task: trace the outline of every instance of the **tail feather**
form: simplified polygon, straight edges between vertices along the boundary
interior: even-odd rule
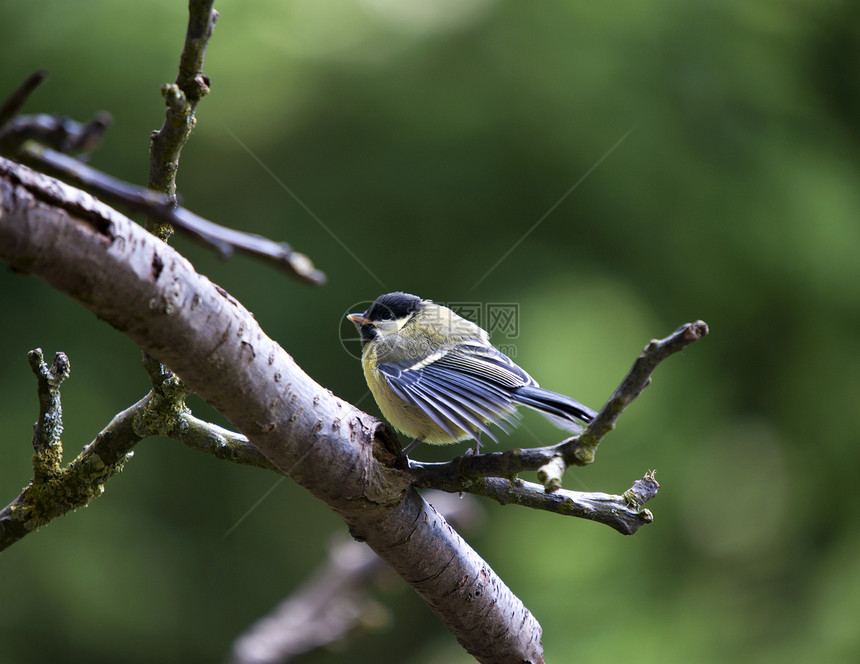
[[[523,386],[514,391],[512,396],[515,402],[537,410],[562,428],[577,431],[581,430],[580,422],[589,423],[597,416],[596,411],[567,396],[534,386]]]

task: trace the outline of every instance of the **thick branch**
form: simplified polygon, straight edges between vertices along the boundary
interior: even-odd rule
[[[34,274],[87,307],[182,377],[184,382],[223,414],[280,469],[343,517],[354,537],[363,540],[423,597],[468,651],[482,662],[542,662],[541,631],[536,620],[487,565],[409,485],[409,476],[393,467],[397,445],[378,421],[331,394],[310,379],[280,347],[263,333],[253,316],[233,298],[193,270],[189,262],[164,243],[98,201],[55,180],[0,160],[0,257],[19,271]]]

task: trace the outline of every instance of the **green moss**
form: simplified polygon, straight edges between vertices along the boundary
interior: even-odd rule
[[[182,416],[190,412],[185,403],[186,389],[178,377],[173,376],[160,383],[158,393],[153,392],[145,406],[135,414],[133,425],[134,432],[142,438],[152,435],[160,435],[165,436],[181,427],[187,426]]]
[[[106,465],[97,454],[84,454],[76,459],[65,469],[45,480],[34,479],[25,489],[12,507],[12,512],[16,519],[22,522],[25,528],[31,531],[72,510],[85,506],[104,492],[104,482],[121,470],[127,457],[123,457],[121,461],[111,466]]]
[[[34,454],[32,460],[34,471],[34,478],[40,482],[46,482],[58,476],[62,473],[62,444],[58,443],[50,446],[38,449]]]
[[[596,446],[581,447],[576,450],[574,455],[581,465],[588,465],[594,462],[595,456]]]

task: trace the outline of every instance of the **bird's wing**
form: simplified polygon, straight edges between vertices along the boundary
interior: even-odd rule
[[[537,387],[537,383],[533,378],[506,355],[490,344],[477,340],[469,340],[459,344],[453,349],[443,355],[430,366],[443,367],[457,372],[464,373],[477,379],[500,388],[509,390],[518,388],[525,385]]]
[[[379,364],[378,368],[394,392],[403,400],[418,407],[433,421],[452,436],[457,437],[453,427],[475,434],[482,431],[495,440],[497,439],[486,423],[490,422],[509,432],[508,424],[517,418],[511,391],[524,385],[536,385],[532,378],[508,358],[493,347],[476,340],[462,343],[451,350],[438,352],[417,362],[407,361]]]

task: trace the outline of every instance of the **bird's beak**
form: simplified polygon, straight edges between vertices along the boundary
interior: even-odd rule
[[[365,317],[363,312],[361,313],[352,313],[347,315],[346,318],[351,322],[358,326],[360,326],[373,323],[369,319]]]

